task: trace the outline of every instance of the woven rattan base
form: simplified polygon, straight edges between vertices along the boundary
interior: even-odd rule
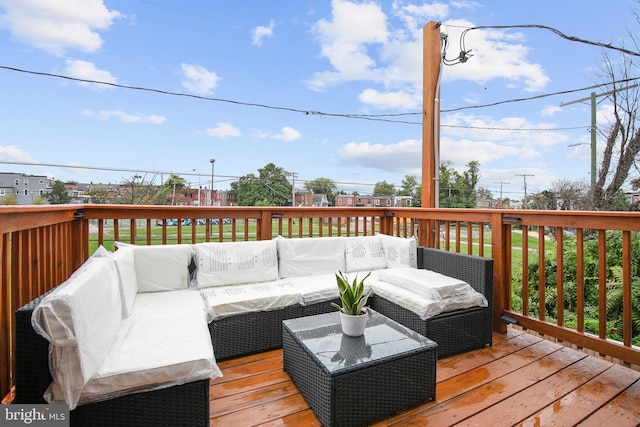
[[[298,336],[285,325],[283,329],[283,361],[284,369],[290,376],[320,421],[326,426],[354,426],[367,425],[405,411],[421,403],[435,399],[435,390],[437,347],[433,342],[424,347],[385,358],[379,361],[362,363],[347,369],[330,372]],[[343,339],[350,340],[355,338],[345,336]],[[334,327],[341,333],[339,324]]]

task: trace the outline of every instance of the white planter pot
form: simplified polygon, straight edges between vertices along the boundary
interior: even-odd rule
[[[368,316],[365,309],[365,314],[357,315],[348,315],[340,312],[341,323],[343,334],[354,337],[363,336]]]

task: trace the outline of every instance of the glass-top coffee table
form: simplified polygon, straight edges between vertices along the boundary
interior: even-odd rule
[[[323,425],[348,426],[364,425],[384,419],[424,402],[435,399],[435,387],[437,352],[437,344],[423,336],[370,309],[364,336],[355,338],[342,334],[338,312],[298,318],[283,321],[283,346],[284,370],[288,373]]]

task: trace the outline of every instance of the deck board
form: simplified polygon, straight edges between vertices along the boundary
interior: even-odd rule
[[[458,426],[487,425],[497,426],[586,425],[614,425],[618,427],[640,425],[640,372],[635,371],[514,329],[509,329],[506,334],[494,334],[494,343],[492,347],[446,358],[438,361],[437,372],[436,400],[411,409],[377,424],[376,427],[397,426]],[[220,362],[224,377],[211,382],[211,426],[320,426],[319,422],[289,377],[282,369],[282,349],[261,354]]]

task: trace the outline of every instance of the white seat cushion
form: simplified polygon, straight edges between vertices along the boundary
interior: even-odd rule
[[[134,249],[135,268],[137,279],[139,293],[186,289],[189,284],[189,265],[191,261],[191,255],[192,249],[191,245],[181,244],[176,244],[172,245],[132,246]]]
[[[410,267],[417,268],[417,243],[415,237],[403,238],[380,233],[378,236],[380,238],[387,263],[387,268]]]
[[[117,268],[119,276],[119,282],[122,300],[122,311],[123,319],[130,316],[138,290],[138,286],[134,261],[134,248],[131,246],[120,246],[112,256]]]
[[[345,268],[347,272],[371,271],[386,268],[387,264],[380,237],[376,236],[367,236],[353,237],[345,239]]]
[[[284,278],[307,276],[345,271],[344,238],[340,237],[305,238],[293,238],[289,239],[278,236],[277,238],[279,277]]]
[[[95,254],[80,267],[71,277],[43,299],[33,312],[32,323],[34,330],[50,342],[52,384],[44,396],[48,400],[54,399],[53,393],[58,393],[55,399],[68,404],[72,410],[76,406],[82,389],[104,363],[117,337],[117,333],[121,325],[123,313],[117,268],[110,254],[104,256],[101,251]]]
[[[444,300],[436,294],[436,299],[430,299],[411,291],[402,288],[390,283],[382,281],[373,282],[374,293],[406,309],[411,311],[417,315],[423,320],[427,319],[441,313],[444,308]]]
[[[201,292],[209,309],[212,313],[214,319],[216,319],[249,312],[272,310],[285,307],[292,305],[299,304],[300,300],[300,293],[286,280],[277,280],[277,281],[238,285],[213,287],[202,289]]]
[[[332,299],[339,298],[339,292],[335,273],[326,273],[317,275],[300,277],[294,277],[287,279],[291,284],[300,294],[300,303],[303,305],[309,305],[320,302],[327,301]],[[348,273],[344,275],[350,283],[357,277],[359,281],[364,278],[368,272],[359,272],[355,273]],[[370,277],[365,280],[365,293],[371,292],[371,283],[377,279],[375,270]]]
[[[278,280],[277,245],[276,240],[266,240],[264,241],[238,242],[204,243],[194,244],[198,263],[196,279],[198,288],[204,288],[214,286],[221,286]]]
[[[397,286],[419,294],[427,298],[434,299],[434,292],[443,298],[466,291],[470,289],[470,285],[464,281],[441,274],[430,270],[411,268],[394,268],[378,272],[379,279],[393,284]]]
[[[165,311],[150,311],[142,313],[134,313],[124,321],[112,350],[99,371],[84,388],[80,402],[83,403],[108,399],[135,392],[152,390],[200,380],[217,378],[222,375],[215,360],[205,314],[203,310],[174,309]]]

